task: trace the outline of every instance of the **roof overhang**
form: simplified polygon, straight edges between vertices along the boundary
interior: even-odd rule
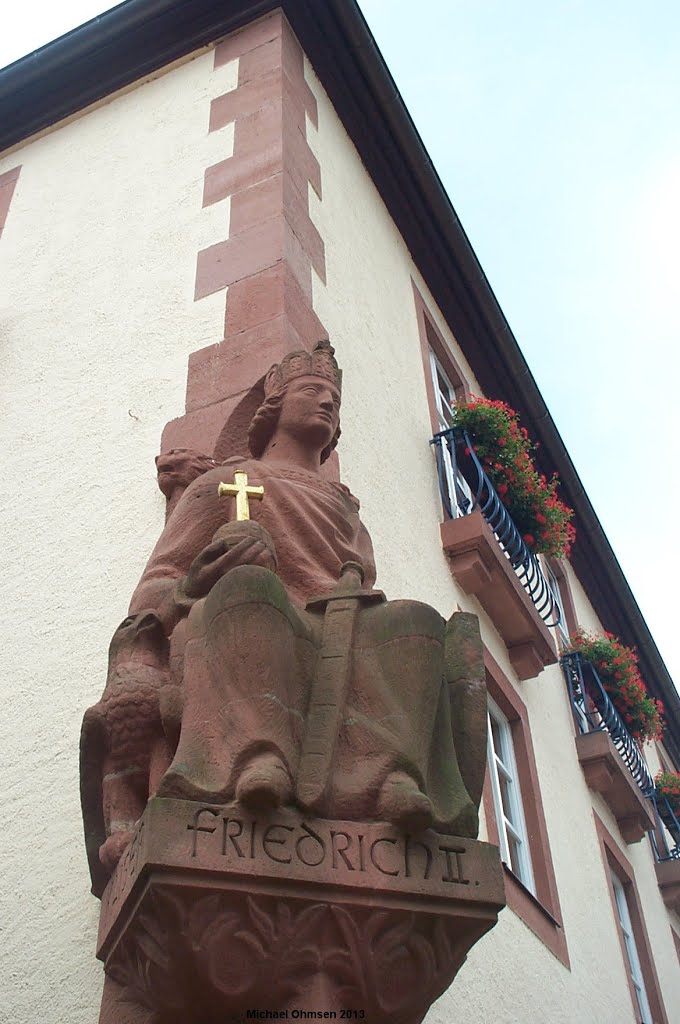
[[[485,393],[512,403],[540,447],[539,460],[547,473],[559,473],[563,496],[576,512],[579,535],[570,559],[604,626],[638,649],[641,670],[651,692],[665,702],[668,730],[664,741],[676,763],[680,765],[680,698],[531,373],[355,0],[129,0],[0,71],[0,153],[68,116],[212,42],[273,9],[281,6],[308,56],[444,316],[450,324]]]

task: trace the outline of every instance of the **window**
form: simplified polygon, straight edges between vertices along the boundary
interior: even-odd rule
[[[630,978],[635,994],[641,1024],[653,1024],[652,1017],[637,949],[633,932],[633,928],[624,887],[616,874],[612,870],[611,878],[618,915],[618,921],[627,957]]]
[[[545,563],[548,581],[557,604],[560,615],[559,622],[557,626],[557,633],[561,644],[568,647],[569,640],[570,628],[565,608],[565,603],[561,589],[564,579],[560,580],[556,574],[550,562],[546,558]]]
[[[420,343],[426,382],[426,387],[433,435],[447,429],[453,424],[455,402],[469,397],[469,389],[449,346],[436,326],[417,287],[413,284]],[[443,446],[442,486],[445,490],[443,502],[446,506],[446,516],[450,512],[452,519],[460,516],[460,508],[467,509],[472,502],[472,495],[468,484],[460,473],[454,473],[452,460],[447,448]]]
[[[561,620],[557,628],[557,638],[562,646],[567,646],[569,636],[577,631],[579,626],[568,576],[569,571],[565,563],[558,558],[544,558],[547,578],[559,605]]]
[[[505,867],[507,905],[567,968],[570,962],[553,867],[526,707],[521,698],[489,652],[484,652],[489,703],[488,771],[484,789],[483,802],[488,841],[499,846]]]
[[[438,431],[444,430],[453,424],[453,408],[456,398],[454,388],[447,375],[433,351],[429,348],[430,366],[433,382],[438,421]]]
[[[513,742],[510,724],[493,700],[489,697],[488,726],[488,758],[496,821],[498,825],[501,858],[528,890],[535,894],[535,888]]]
[[[640,1024],[668,1024],[643,916],[632,867],[615,840],[597,814],[593,814],[605,870],[604,883],[609,889],[613,912],[621,947],[621,953],[625,966],[636,1021]]]
[[[426,381],[426,387],[430,409],[432,432],[435,433],[451,425],[450,413],[454,401],[467,399],[470,393],[467,382],[455,359],[451,349],[436,326],[418,289],[412,281],[421,352]]]
[[[456,392],[453,385],[433,350],[429,348],[429,361],[435,401],[437,424],[435,432],[445,430],[454,423],[454,404],[456,400]],[[444,446],[443,451],[444,470],[446,486],[452,519],[460,514],[460,507],[466,508],[472,504],[472,493],[466,481],[460,472],[456,472],[454,481],[454,467],[448,448]]]

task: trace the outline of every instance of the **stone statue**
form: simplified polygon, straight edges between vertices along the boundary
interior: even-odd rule
[[[313,353],[295,351],[267,373],[264,400],[249,431],[251,458],[237,456],[214,468],[210,459],[177,452],[181,473],[167,457],[158,460],[164,493],[173,494],[175,506],[130,604],[130,617],[113,638],[109,681],[102,701],[85,716],[84,750],[108,748],[98,760],[109,792],[120,778],[127,792],[124,812],[110,811],[111,798],[105,795],[108,840],[94,829],[105,844],[100,855],[109,870],[123,850],[150,792],[139,781],[149,771],[151,734],[164,739],[168,755],[155,754],[155,765],[170,765],[161,781],[158,770],[150,788],[162,795],[217,801],[237,799],[254,808],[293,803],[326,817],[387,820],[414,829],[432,826],[455,835],[474,836],[484,765],[483,701],[473,694],[476,716],[458,707],[466,726],[465,747],[457,753],[450,701],[461,705],[446,680],[447,622],[429,606],[407,601],[388,602],[374,589],[375,567],[370,539],[359,517],[359,504],[344,485],[324,479],[319,469],[338,442],[342,376],[329,343],[321,342]],[[229,476],[247,480],[240,496],[247,518],[230,520]],[[129,652],[126,684],[120,682],[121,652]],[[136,662],[141,666],[135,697],[130,673]],[[165,730],[160,729],[160,692],[166,705]],[[130,697],[129,726],[122,705]],[[184,481],[185,489],[177,501],[176,487]]]
[[[320,473],[340,434],[341,374],[328,341],[311,351],[295,351],[271,368],[264,381],[264,399],[249,428],[250,456],[236,455],[220,465],[181,449],[158,460],[163,489],[173,503],[167,522],[111,646],[109,676],[102,700],[85,715],[81,747],[83,809],[94,891],[99,893],[131,840],[148,799],[191,801],[211,816],[225,804],[257,817],[294,813],[311,820],[384,823],[408,836],[417,835],[431,828],[439,835],[475,838],[485,766],[486,735],[485,690],[477,618],[457,612],[448,622],[430,606],[411,601],[388,601],[374,586],[376,575],[370,538],[359,516],[359,504],[346,487]],[[194,834],[213,831],[194,819]],[[373,860],[380,875],[397,875]],[[228,820],[222,842],[227,850]]]

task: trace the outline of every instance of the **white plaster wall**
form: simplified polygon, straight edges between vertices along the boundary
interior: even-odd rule
[[[536,679],[518,684],[501,639],[477,602],[464,594],[452,578],[442,552],[439,533],[440,511],[434,462],[427,449],[431,431],[411,278],[416,282],[473,391],[481,393],[461,351],[424,285],[405,245],[309,63],[305,72],[319,104],[319,132],[308,123],[308,139],[322,167],[323,201],[310,192],[310,213],[325,242],[327,285],[314,279],[314,308],[329,333],[344,372],[341,460],[343,478],[361,500],[363,518],[373,537],[378,567],[378,583],[390,598],[409,597],[429,602],[447,616],[457,606],[479,613],[485,643],[527,705],[571,965],[568,971],[510,909],[502,913],[498,926],[475,947],[453,986],[430,1011],[427,1024],[446,1024],[461,1019],[478,1024],[546,1024],[624,1024],[635,1020],[592,813],[593,806],[633,862],[669,1020],[680,1004],[680,980],[666,912],[655,879],[648,841],[627,848],[607,807],[588,790],[575,754],[572,718],[561,669],[552,665]],[[580,623],[596,631],[600,623],[572,570],[568,574]]]
[[[3,762],[3,826],[0,832],[0,1020],[16,1023],[91,1024],[97,1019],[102,975],[94,954],[99,902],[90,896],[78,794],[78,740],[83,711],[99,698],[105,678],[107,646],[163,523],[163,502],[155,482],[154,461],[164,423],[183,412],[188,353],[223,337],[224,291],[194,304],[193,293],[197,250],[228,236],[229,204],[201,210],[204,168],[231,153],[232,128],[207,136],[210,97],[236,85],[235,63],[212,72],[212,53],[205,53],[1,158],[0,172],[23,165],[0,244],[0,426],[4,446],[0,501],[0,533],[3,551],[1,645],[4,655],[0,740]]]
[[[600,620],[589,601],[587,595],[578,578],[569,564],[564,564],[567,583],[571,594],[577,621],[580,627],[592,633],[602,633],[604,629]]]

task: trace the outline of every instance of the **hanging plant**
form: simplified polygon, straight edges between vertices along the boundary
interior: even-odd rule
[[[571,522],[574,512],[557,496],[558,478],[556,474],[549,480],[536,470],[532,456],[537,446],[531,442],[526,429],[519,424],[517,412],[503,402],[472,396],[468,401],[455,404],[455,425],[464,429],[473,443],[478,458],[528,547],[535,553],[555,557],[567,557],[575,538],[575,528]]]
[[[634,650],[624,645],[612,634],[597,635],[581,630],[569,636],[569,650],[579,652],[584,660],[594,667],[606,692],[623,720],[630,734],[640,743],[660,739],[664,728],[662,702],[650,696],[640,675],[637,656]]]
[[[680,816],[680,774],[662,770],[655,776],[655,789],[657,796],[665,798],[676,816]]]

